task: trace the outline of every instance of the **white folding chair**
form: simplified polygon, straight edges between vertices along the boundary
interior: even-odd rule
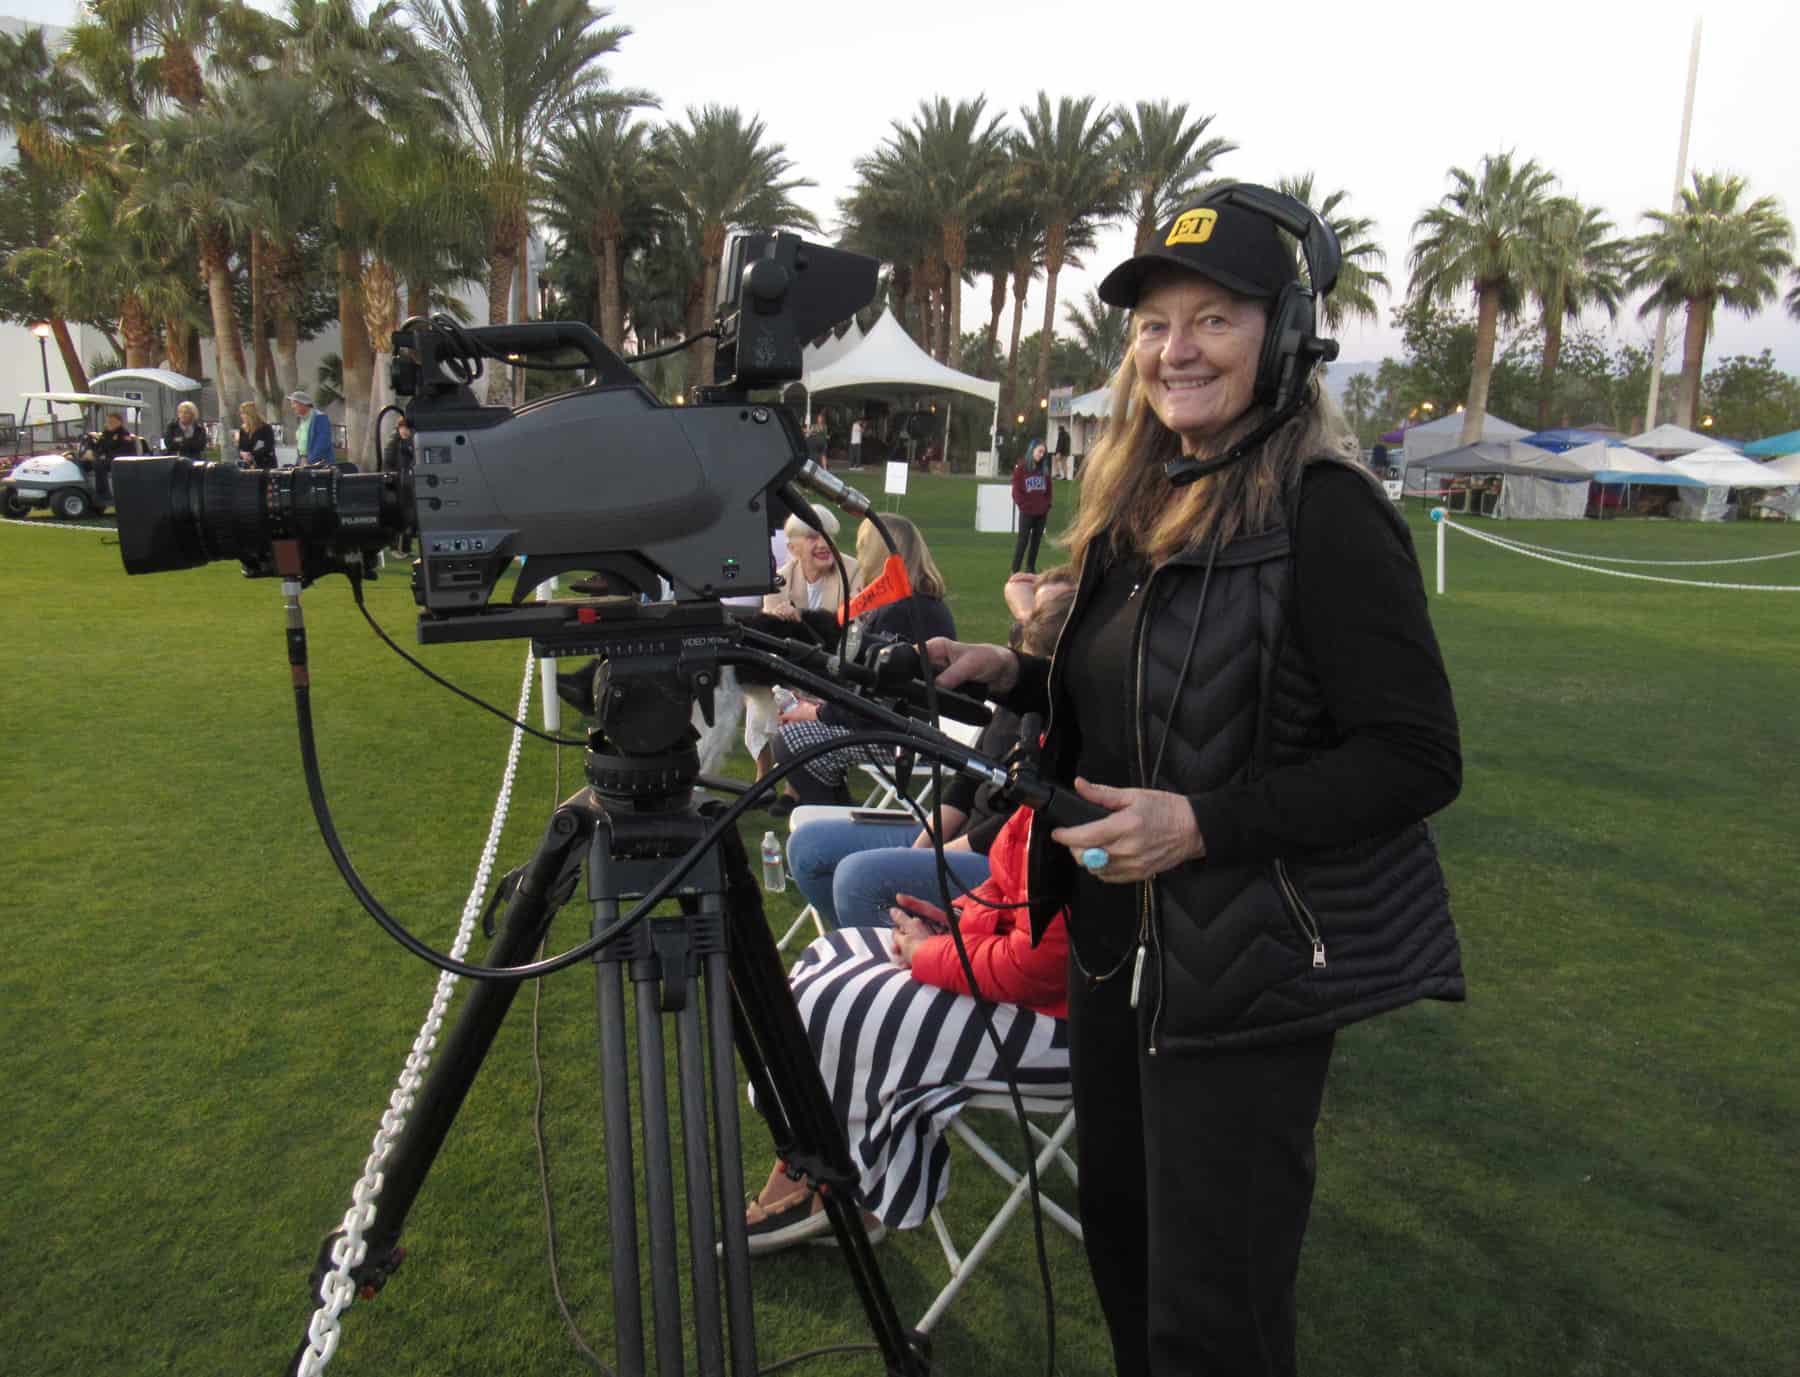
[[[800,805],[793,810],[789,818],[790,834],[812,821],[847,818],[852,812],[866,811],[838,805]],[[824,935],[822,916],[809,902],[796,917],[793,923],[777,944],[778,950],[785,951],[792,940],[810,923],[815,937]],[[910,821],[912,815],[904,810],[885,810],[893,812],[896,821]]]
[[[950,1123],[950,1129],[991,1170],[1011,1187],[1008,1195],[966,1254],[958,1251],[939,1206],[933,1208],[930,1218],[951,1273],[949,1279],[916,1326],[921,1333],[929,1332],[973,1274],[1017,1212],[1029,1203],[1030,1177],[1015,1168],[968,1122],[973,1113],[997,1113],[1001,1117],[993,1122],[1010,1135],[1017,1132],[1013,1101],[1007,1093],[981,1093],[970,1100]],[[1072,1184],[1078,1181],[1077,1167],[1066,1148],[1075,1128],[1075,1112],[1068,1097],[1022,1095],[1027,1129],[1038,1150],[1034,1166],[1041,1186],[1052,1163],[1060,1165]],[[1080,1222],[1047,1194],[1039,1193],[1043,1214],[1080,1243],[1082,1236]],[[1034,1118],[1055,1122],[1048,1133]]]
[[[898,783],[892,765],[864,762],[855,767],[869,783],[870,790],[862,806],[866,809],[882,809],[900,807]],[[913,801],[921,807],[929,806],[933,783],[933,773],[929,760],[915,763],[912,775],[917,790],[912,794]],[[936,726],[941,732],[964,745],[972,747],[981,734],[982,727],[940,718]]]

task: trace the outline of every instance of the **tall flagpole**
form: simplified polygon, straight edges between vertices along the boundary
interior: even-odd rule
[[[1679,215],[1683,186],[1685,181],[1701,34],[1701,21],[1696,19],[1692,39],[1671,211]],[[1651,365],[1644,430],[1655,429],[1670,306],[1666,303],[1659,308]]]

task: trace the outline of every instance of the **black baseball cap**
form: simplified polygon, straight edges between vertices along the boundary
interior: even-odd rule
[[[1202,275],[1240,296],[1272,299],[1298,277],[1294,250],[1272,220],[1252,210],[1231,204],[1202,202],[1183,210],[1159,231],[1147,250],[1116,266],[1099,285],[1098,296],[1106,304],[1127,309],[1134,307],[1147,277],[1158,268],[1169,265]]]

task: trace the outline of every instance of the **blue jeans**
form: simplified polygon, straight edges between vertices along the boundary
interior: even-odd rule
[[[909,893],[935,904],[940,903],[933,851],[909,846],[920,830],[914,822],[862,823],[846,819],[811,822],[791,832],[788,845],[789,868],[799,891],[819,912],[828,929],[846,925],[885,926],[889,921],[887,910],[897,892]],[[987,856],[953,849],[944,855],[955,884],[952,897],[985,881],[989,872]]]

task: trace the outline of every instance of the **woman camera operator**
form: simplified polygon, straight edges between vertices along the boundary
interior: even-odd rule
[[[1314,1135],[1337,1028],[1422,997],[1461,999],[1464,986],[1441,872],[1424,818],[1453,800],[1461,783],[1458,726],[1409,535],[1377,486],[1349,460],[1355,444],[1310,370],[1329,350],[1313,331],[1315,302],[1277,225],[1304,227],[1310,283],[1335,280],[1336,237],[1301,204],[1261,187],[1227,187],[1188,209],[1100,284],[1100,299],[1132,312],[1131,346],[1113,381],[1111,426],[1088,458],[1070,547],[1081,578],[1066,630],[1048,662],[994,646],[933,643],[942,686],[980,682],[1015,711],[1048,711],[1043,769],[1108,814],[1081,826],[1033,830],[1029,886],[1040,931],[1039,901],[1069,894],[1071,1071],[1085,1163],[1080,1189],[1085,1244],[1121,1374],[1290,1374],[1295,1370],[1296,1276],[1315,1183]]]

